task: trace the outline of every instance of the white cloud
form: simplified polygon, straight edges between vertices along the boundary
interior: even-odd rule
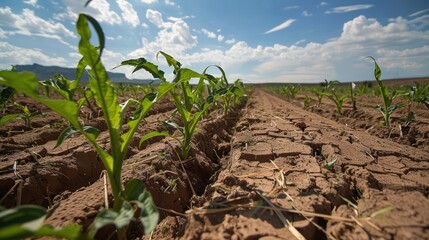
[[[146,23],[143,23],[142,26],[143,28],[148,29],[149,27],[150,26]]]
[[[216,33],[209,31],[208,30],[203,28],[201,31],[209,38],[216,38]]]
[[[420,32],[411,30],[408,26],[410,22],[400,17],[393,20],[388,24],[384,26],[375,19],[359,16],[352,20],[345,23],[343,27],[343,31],[340,37],[327,42],[323,44],[315,43],[309,43],[304,47],[291,46],[284,48],[280,54],[272,57],[267,61],[257,66],[255,70],[260,73],[273,72],[284,78],[306,81],[320,81],[321,79],[312,79],[304,73],[310,73],[316,76],[324,76],[330,79],[344,78],[339,80],[359,80],[372,79],[371,73],[371,69],[363,59],[363,57],[370,55],[377,57],[379,61],[380,66],[385,69],[384,73],[393,72],[401,72],[402,76],[415,76],[416,72],[428,74],[427,63],[429,60],[429,44],[429,32]],[[410,47],[410,44],[420,44],[420,47]]]
[[[0,38],[7,38],[7,32],[5,31],[1,28],[0,29]]]
[[[163,18],[161,13],[155,10],[148,9],[146,13],[147,19],[161,29],[153,41],[149,41],[148,39],[144,38],[142,40],[142,48],[136,50],[127,55],[132,58],[143,56],[148,57],[154,57],[157,52],[162,50],[174,56],[178,55],[182,55],[185,51],[190,49],[196,46],[198,42],[197,37],[192,35],[189,27],[185,21],[181,19],[175,19],[175,21],[168,21],[164,22]]]
[[[61,35],[72,38],[76,38],[76,35],[60,23],[55,22],[51,20],[46,20],[34,15],[33,11],[29,9],[23,9],[22,14],[17,14],[13,13],[10,7],[0,8],[0,15],[2,19],[0,26],[6,26],[16,30],[12,31],[5,32],[5,34],[12,35],[18,34],[30,36],[38,36],[57,40],[63,44],[72,47],[69,43],[62,39]]]
[[[217,40],[220,42],[222,42],[224,38],[224,36],[219,34],[217,37]]]
[[[297,20],[294,19],[288,19],[288,20],[277,26],[265,32],[264,34],[268,34],[273,32],[281,30],[290,26],[291,26],[291,24]]]
[[[103,51],[102,60],[104,65],[109,72],[112,68],[113,68],[119,65],[122,61],[126,60],[125,56],[123,54],[115,52],[106,49]],[[120,70],[119,67],[118,69]],[[117,69],[116,71],[118,71]],[[122,72],[124,72],[123,70]]]
[[[141,0],[142,3],[151,4],[155,3],[158,1],[156,0]]]
[[[38,6],[37,5],[37,0],[28,0],[24,1],[25,4],[32,5],[34,7]]]
[[[414,17],[418,15],[422,14],[429,11],[429,8],[419,11],[413,13],[408,16],[413,17]]]
[[[117,0],[117,3],[120,8],[122,12],[121,14],[124,21],[129,23],[130,24],[135,28],[136,27],[140,24],[140,21],[138,15],[133,6],[133,5],[126,0]]]
[[[121,24],[122,22],[121,18],[115,11],[111,10],[109,2],[106,0],[99,0],[93,1],[85,8],[82,1],[70,0],[64,0],[65,6],[66,4],[66,9],[64,13],[55,14],[54,18],[59,20],[66,19],[76,21],[78,14],[82,12],[90,15],[96,19],[100,22],[105,22],[111,25]]]
[[[164,1],[166,5],[173,6],[177,5],[172,1],[170,0],[166,0]]]
[[[290,46],[275,44],[271,46],[250,46],[245,42],[241,41],[234,44],[227,50],[209,49],[193,53],[180,52],[180,54],[174,56],[187,66],[194,64],[201,64],[205,65],[214,64],[222,66],[230,76],[239,77],[248,82],[262,82],[266,81],[281,82],[289,81],[300,82],[319,82],[325,79],[337,79],[344,81],[368,80],[373,79],[373,67],[371,63],[363,58],[370,55],[375,57],[383,70],[383,78],[403,76],[405,77],[423,75],[428,75],[429,71],[427,67],[429,60],[429,32],[412,30],[410,21],[402,18],[392,19],[389,24],[383,25],[375,19],[360,16],[344,23],[342,34],[338,37],[324,43],[309,42],[301,47],[305,40],[301,40]]]
[[[328,4],[327,2],[322,2],[321,1],[320,6],[324,6]]]
[[[302,15],[306,17],[307,17],[314,15],[312,14],[306,10],[302,12]]]
[[[45,65],[67,66],[67,62],[64,58],[60,57],[51,57],[45,54],[39,49],[25,48],[21,48],[10,44],[6,42],[0,42],[0,52],[3,52],[0,56],[0,67],[4,69],[10,67],[10,65],[21,64],[30,64],[37,63]]]
[[[236,41],[236,39],[234,38],[228,40],[226,40],[225,43],[230,44],[234,44]]]
[[[158,11],[150,9],[149,8],[146,12],[146,18],[158,28],[162,28],[166,26],[165,25],[162,19],[162,14]]]
[[[358,5],[343,6],[332,8],[331,10],[325,11],[325,14],[339,13],[343,13],[360,10],[368,9],[373,7],[375,5],[367,4],[362,4]]]

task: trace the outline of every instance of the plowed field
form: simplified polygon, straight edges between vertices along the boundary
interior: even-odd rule
[[[219,111],[212,112],[208,118],[202,121],[194,138],[190,158],[181,162],[175,153],[180,152],[178,144],[170,139],[154,139],[141,149],[137,148],[138,138],[131,147],[123,171],[123,182],[136,178],[144,180],[161,214],[161,221],[150,236],[144,236],[141,225],[133,224],[128,231],[128,239],[296,239],[429,239],[429,157],[426,147],[421,148],[379,137],[359,128],[354,129],[336,121],[308,111],[255,87],[246,104],[236,111],[225,116]],[[17,121],[0,128],[0,195],[3,199],[1,204],[12,208],[20,198],[22,204],[37,204],[47,207],[52,211],[46,222],[57,227],[75,222],[87,228],[99,210],[105,207],[104,186],[102,175],[102,164],[96,153],[82,136],[77,135],[68,139],[58,148],[54,148],[57,138],[66,123],[47,109],[42,109],[48,117],[34,119],[33,128],[27,129]],[[151,130],[169,130],[157,123],[169,118],[175,106],[167,101],[155,108],[143,123],[137,136]],[[105,131],[102,118],[94,116],[87,123]],[[98,239],[107,239],[110,229],[105,229],[98,234]],[[107,133],[101,133],[98,142],[107,144],[108,138]],[[33,109],[38,107],[29,100],[22,97]],[[17,190],[22,182],[22,194]]]

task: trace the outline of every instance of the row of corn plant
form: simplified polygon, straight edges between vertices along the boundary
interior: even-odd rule
[[[181,159],[188,157],[192,137],[202,117],[218,99],[224,98],[224,113],[228,111],[230,104],[244,95],[241,81],[236,81],[233,86],[227,83],[226,76],[222,68],[218,67],[222,74],[223,84],[212,84],[219,80],[206,73],[207,68],[202,74],[186,68],[182,68],[180,63],[164,52],[159,52],[167,61],[168,65],[173,67],[174,79],[169,82],[155,64],[148,62],[145,58],[133,59],[122,62],[120,66],[130,65],[134,67],[134,72],[143,69],[162,81],[155,91],[147,91],[141,99],[129,99],[122,103],[118,102],[118,91],[110,80],[101,59],[105,44],[105,38],[101,27],[95,19],[85,14],[80,14],[76,24],[77,31],[80,37],[78,48],[82,57],[77,66],[76,79],[72,81],[60,75],[56,75],[48,81],[39,82],[33,73],[26,72],[0,71],[0,84],[25,94],[56,112],[66,119],[71,125],[60,134],[56,147],[60,145],[66,138],[77,132],[83,134],[96,150],[102,161],[109,178],[113,199],[113,208],[104,210],[99,213],[87,232],[83,235],[77,233],[82,229],[73,227],[65,228],[65,232],[73,229],[74,233],[68,238],[82,237],[93,238],[98,230],[106,225],[115,225],[118,239],[125,239],[128,224],[135,219],[136,213],[147,234],[156,226],[159,216],[158,212],[149,192],[144,189],[143,181],[134,178],[123,187],[121,179],[121,171],[127,151],[140,123],[155,104],[168,94],[172,96],[177,108],[177,112],[181,117],[181,125],[171,122],[166,123],[182,132],[182,138],[170,135],[166,132],[151,132],[141,137],[140,144],[150,138],[158,136],[170,136],[179,141],[182,148]],[[7,224],[0,227],[0,236],[18,237],[35,236],[43,235],[52,236],[56,234],[60,236],[57,230],[40,232],[40,229],[53,229],[40,224],[29,230],[22,227],[30,220],[22,215],[21,208],[17,208],[13,211],[2,211],[5,215],[0,215],[0,222],[16,217],[13,227]],[[80,116],[80,111],[84,103],[90,104],[89,98],[93,99],[102,113],[106,123],[110,139],[110,153],[103,149],[96,141],[100,131],[94,127],[81,125]],[[79,82],[85,70],[89,77],[88,87],[82,92],[84,97],[76,99],[75,94],[79,89]],[[63,99],[50,99],[47,95],[39,94],[38,88],[42,86],[58,93]],[[95,46],[90,42],[91,36],[91,26],[97,34],[99,45]],[[26,206],[41,214],[37,215],[37,219],[43,220],[45,216],[38,206]],[[125,119],[125,114],[133,105],[135,110],[130,119]],[[195,78],[199,79],[198,84],[193,89],[190,84],[190,80]],[[207,92],[201,90],[207,86],[211,86]],[[125,122],[128,125],[125,132],[122,127]],[[137,91],[133,97],[138,97]]]
[[[383,117],[383,125],[388,126],[392,125],[391,124],[391,116],[394,111],[401,107],[401,104],[393,104],[393,100],[397,97],[399,96],[399,92],[395,89],[391,91],[388,90],[388,89],[383,83],[380,78],[381,78],[382,71],[376,61],[373,57],[368,57],[373,60],[374,64],[374,76],[377,82],[383,101],[383,105],[377,105],[375,109],[379,110]]]
[[[207,113],[218,99],[222,99],[225,116],[227,114],[231,103],[237,103],[239,98],[245,95],[240,81],[236,81],[233,85],[229,85],[224,71],[220,66],[215,66],[222,74],[222,78],[216,78],[211,75],[206,73],[209,67],[204,70],[202,74],[196,72],[190,69],[182,68],[182,64],[171,56],[164,52],[160,51],[159,54],[163,56],[167,62],[168,66],[173,67],[173,73],[176,77],[172,82],[177,82],[179,77],[186,79],[175,86],[170,92],[177,109],[174,114],[179,116],[181,122],[179,123],[170,120],[163,123],[174,128],[180,132],[182,136],[179,138],[170,134],[166,131],[162,132],[154,132],[147,135],[141,139],[140,144],[144,141],[151,137],[158,136],[166,136],[171,137],[178,141],[181,147],[181,153],[179,157],[183,160],[188,157],[191,146],[191,141],[194,134],[200,121]],[[163,71],[153,67],[156,65],[143,58],[124,61],[121,65],[128,65],[134,67],[133,73],[142,69],[150,71],[155,77],[159,78],[162,82],[166,82]],[[193,78],[199,78],[198,83],[193,87],[189,80]]]
[[[122,104],[118,103],[116,92],[101,61],[101,57],[104,47],[104,35],[100,26],[94,18],[84,14],[80,14],[76,26],[80,39],[78,49],[82,56],[77,68],[77,78],[73,84],[77,86],[81,74],[89,67],[88,73],[89,77],[89,86],[98,107],[102,110],[110,138],[111,152],[105,151],[96,141],[99,130],[89,126],[83,126],[79,120],[79,115],[82,104],[71,97],[72,93],[66,91],[61,87],[56,88],[60,93],[64,93],[62,100],[50,99],[38,93],[38,82],[34,74],[28,72],[18,73],[10,71],[0,71],[0,83],[23,93],[48,107],[69,121],[70,126],[63,131],[58,139],[57,146],[61,144],[67,137],[76,132],[82,133],[97,151],[108,174],[112,193],[114,201],[113,208],[101,211],[97,216],[88,233],[88,237],[94,237],[97,230],[108,224],[116,225],[118,239],[125,239],[127,226],[134,219],[135,213],[139,213],[139,219],[144,226],[146,233],[150,232],[155,226],[158,220],[158,213],[149,193],[145,189],[142,181],[135,179],[130,181],[124,188],[121,181],[121,170],[125,157],[133,136],[139,124],[153,105],[174,87],[178,83],[165,83],[160,85],[156,94],[150,94],[139,100],[129,100]],[[134,112],[134,117],[127,122],[128,130],[124,134],[122,129],[123,115],[129,106],[134,104],[139,106],[138,111]],[[91,33],[89,23],[96,30],[100,46],[95,46],[90,43]],[[13,228],[7,228],[1,232],[13,233]],[[178,82],[183,81],[179,78]]]

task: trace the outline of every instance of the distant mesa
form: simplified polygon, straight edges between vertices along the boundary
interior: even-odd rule
[[[39,81],[51,79],[50,78],[54,75],[58,73],[71,80],[76,78],[76,68],[67,68],[55,66],[45,66],[38,64],[34,64],[30,65],[16,65],[16,69],[18,72],[27,71],[35,73]],[[145,85],[151,83],[157,85],[161,83],[161,80],[157,79],[128,79],[125,74],[119,73],[108,72],[108,75],[111,81],[115,83],[139,84]],[[85,72],[81,80],[83,82],[88,82],[88,76],[86,72]]]

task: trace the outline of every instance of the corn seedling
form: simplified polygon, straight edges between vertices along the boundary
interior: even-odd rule
[[[108,174],[114,202],[113,208],[100,211],[90,228],[89,236],[93,237],[97,230],[108,224],[113,224],[117,229],[118,239],[125,239],[127,226],[135,218],[135,212],[139,213],[138,218],[143,225],[146,233],[150,232],[156,225],[159,217],[158,212],[149,192],[145,190],[142,180],[130,180],[124,188],[121,181],[121,171],[125,157],[134,134],[151,107],[173,88],[181,80],[179,79],[174,83],[164,83],[159,86],[158,92],[144,96],[141,100],[129,100],[122,104],[118,104],[116,92],[101,61],[101,57],[105,43],[104,33],[96,20],[90,16],[80,13],[76,26],[80,38],[78,49],[82,56],[77,68],[77,80],[88,65],[89,87],[98,106],[102,110],[108,130],[110,141],[110,152],[105,151],[96,141],[100,130],[87,126],[82,126],[79,120],[79,115],[81,104],[66,97],[60,100],[47,98],[38,94],[37,88],[39,84],[36,77],[33,73],[25,72],[19,73],[8,71],[0,71],[0,83],[14,88],[53,110],[69,121],[71,126],[65,129],[61,134],[57,142],[57,147],[68,137],[77,131],[83,134],[96,150]],[[134,104],[138,106],[132,118],[127,122],[128,130],[124,134],[122,129],[123,115],[129,106]],[[100,46],[93,46],[90,41],[91,35],[90,22],[97,34]]]
[[[358,84],[356,87],[356,91],[358,95],[362,96],[366,94],[368,94],[369,88],[371,88],[371,84],[367,82],[365,82]]]
[[[284,85],[281,89],[281,94],[286,97],[289,98],[295,99],[297,94],[299,91],[299,87],[296,86],[292,84],[286,84],[288,85]]]
[[[423,84],[415,83],[415,87],[414,85],[412,89],[413,93],[413,101],[417,103],[417,105],[425,105],[429,110],[429,83]]]
[[[312,91],[315,93],[318,100],[318,105],[316,106],[320,107],[321,106],[323,97],[327,95],[325,94],[330,90],[333,85],[339,83],[339,81],[335,80],[329,81],[325,79],[324,82],[320,83],[321,87]]]
[[[325,80],[326,88],[327,89],[329,89],[329,92],[325,92],[322,94],[326,96],[334,102],[336,106],[336,110],[339,115],[342,115],[342,111],[343,105],[348,98],[349,98],[348,94],[342,94],[341,96],[341,91],[338,90],[340,89],[334,89],[336,88],[332,87],[333,85],[339,83],[338,81],[329,81],[329,82]]]
[[[18,103],[14,103],[14,105],[20,109],[21,109],[22,113],[18,114],[19,115],[15,118],[24,120],[25,124],[26,127],[31,128],[32,128],[32,119],[36,117],[42,117],[46,115],[39,110],[37,110],[33,112],[30,111],[27,106],[24,106]]]
[[[402,94],[402,96],[407,102],[407,115],[406,120],[404,124],[402,124],[402,127],[408,127],[410,123],[414,120],[415,120],[414,112],[412,112],[412,108],[416,102],[419,106],[420,105],[424,104],[428,109],[429,107],[429,83],[424,85],[420,85],[419,83],[415,83],[415,86],[411,87],[409,91],[404,94]]]
[[[379,105],[376,106],[376,110],[377,108],[381,113],[384,119],[382,123],[386,126],[390,126],[391,124],[391,116],[393,112],[401,106],[400,104],[396,104],[396,105],[393,104],[393,100],[398,96],[399,92],[395,90],[391,92],[388,91],[388,90],[380,79],[382,72],[379,66],[376,61],[373,57],[369,56],[368,58],[372,59],[374,62],[375,67],[374,70],[374,75],[376,79],[379,89],[380,94],[382,95],[383,101],[383,106]]]
[[[304,104],[303,107],[305,110],[309,109],[311,104],[312,100],[310,96],[305,96],[304,100]]]

